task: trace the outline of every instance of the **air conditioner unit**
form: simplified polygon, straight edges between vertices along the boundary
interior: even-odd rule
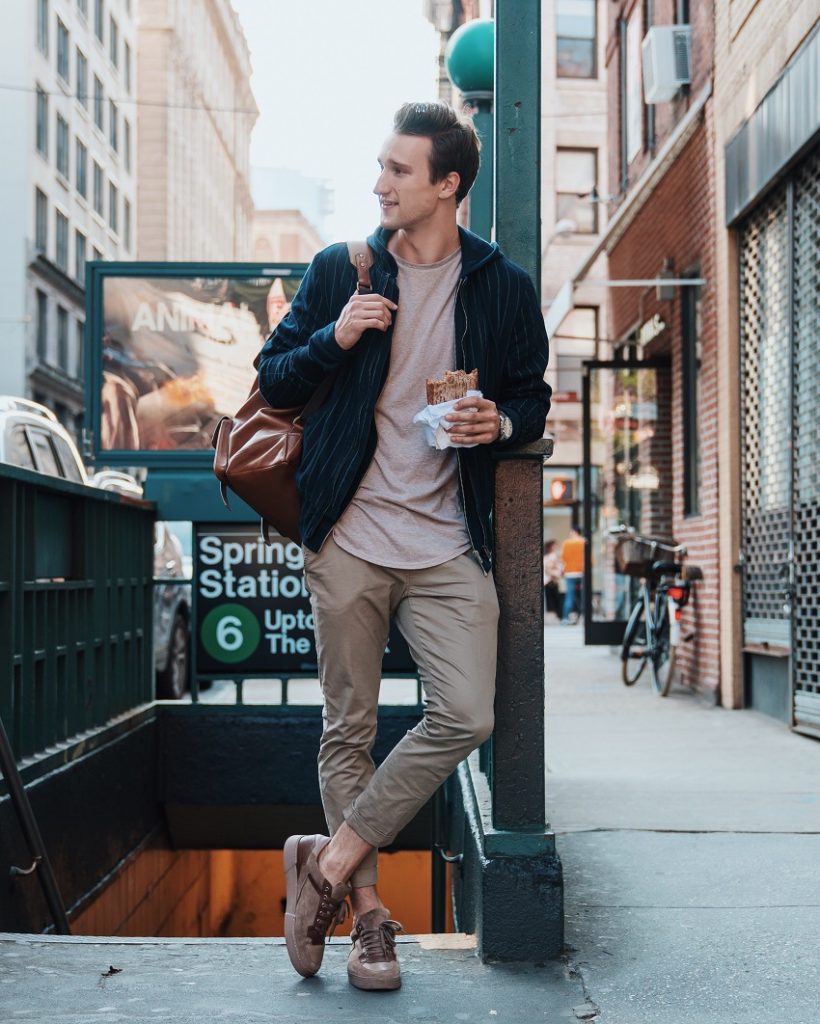
[[[667,102],[674,98],[681,86],[691,84],[691,27],[687,25],[669,25],[667,26],[654,26],[648,30],[642,44],[642,56],[645,102],[651,104]]]

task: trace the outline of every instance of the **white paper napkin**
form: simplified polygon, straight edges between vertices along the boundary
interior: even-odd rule
[[[413,422],[422,424],[426,441],[439,451],[450,447],[475,447],[478,442],[465,444],[457,443],[452,441],[447,430],[445,416],[454,410],[456,402],[462,399],[458,399],[432,405],[428,405],[414,416]],[[468,390],[465,397],[483,397],[482,392],[478,390]],[[450,422],[449,426],[455,425]]]

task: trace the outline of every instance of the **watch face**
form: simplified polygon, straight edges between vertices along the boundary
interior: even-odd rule
[[[511,437],[512,431],[512,424],[509,418],[504,414],[500,414],[500,435],[502,440],[507,440]]]

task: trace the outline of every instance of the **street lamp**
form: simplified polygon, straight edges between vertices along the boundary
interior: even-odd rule
[[[492,232],[493,200],[493,104],[494,70],[494,23],[492,19],[475,19],[459,27],[449,40],[445,52],[445,63],[449,79],[462,93],[465,103],[474,108],[473,121],[481,142],[482,149],[480,169],[471,192],[469,218],[471,231],[490,241]]]

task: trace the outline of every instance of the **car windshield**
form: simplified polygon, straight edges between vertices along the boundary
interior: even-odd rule
[[[29,437],[34,447],[37,467],[41,472],[56,476],[61,476],[60,468],[48,434],[36,428],[29,428]]]
[[[29,469],[36,469],[33,454],[23,426],[19,425],[7,430],[7,437],[6,456],[9,463],[16,466]]]
[[[54,434],[52,440],[56,449],[63,471],[62,475],[67,479],[82,483],[83,477],[75,455],[67,441],[61,436]]]

